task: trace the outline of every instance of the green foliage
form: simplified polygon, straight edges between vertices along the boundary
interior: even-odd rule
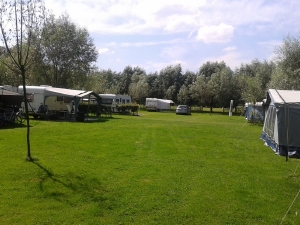
[[[177,97],[179,104],[185,104],[190,105],[190,95],[189,90],[187,86],[183,85],[180,89],[178,95],[177,93]]]
[[[69,19],[68,15],[63,15],[56,19],[52,14],[48,19],[43,29],[41,49],[40,50],[40,63],[39,65],[41,74],[40,75],[42,80],[47,84],[56,87],[61,87],[78,89],[83,88],[87,78],[87,76],[93,67],[92,65],[97,59],[97,50],[86,28],[80,28],[72,22]]]
[[[132,98],[132,101],[137,103],[140,104],[144,103],[146,98],[148,97],[149,88],[148,84],[146,80],[146,75],[145,73],[141,74],[139,74],[136,72],[132,77],[132,81],[130,85],[129,86],[129,94]]]
[[[299,82],[300,72],[300,31],[297,37],[293,37],[289,35],[284,38],[283,44],[275,49],[276,57],[277,69],[274,74],[274,78],[272,81],[271,86],[276,88],[277,87],[281,87],[285,89],[300,90],[300,80]]]
[[[136,104],[123,104],[121,105],[116,105],[116,108],[118,112],[122,114],[126,114],[132,112],[133,114],[137,113],[139,106]]]
[[[251,62],[251,64],[242,64],[237,73],[239,77],[239,81],[241,89],[241,94],[244,101],[253,103],[257,102],[261,102],[266,96],[267,89],[271,80],[271,76],[275,69],[275,63],[264,61],[263,63],[256,59]]]
[[[154,113],[142,112],[140,117],[116,115],[112,118],[102,117],[99,122],[88,123],[44,121],[31,121],[32,143],[34,162],[26,162],[22,150],[25,146],[24,128],[0,129],[1,179],[0,191],[1,195],[0,214],[0,224],[163,224],[279,224],[287,211],[283,224],[299,224],[300,198],[294,199],[299,190],[300,180],[298,162],[295,158],[285,162],[285,158],[275,155],[259,138],[262,127],[246,123],[243,117],[236,116],[230,117],[217,114],[194,114],[190,116],[177,116],[173,113]],[[293,201],[293,206],[288,210]]]

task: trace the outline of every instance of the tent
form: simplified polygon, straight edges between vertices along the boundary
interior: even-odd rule
[[[277,154],[283,156],[296,158],[300,158],[300,91],[283,90],[269,89],[267,94],[267,98],[265,103],[265,107],[267,107],[261,138],[265,143],[268,146]]]
[[[261,124],[264,120],[264,111],[263,102],[256,102],[255,104],[249,103],[245,103],[245,109],[246,107],[245,116],[246,120],[250,122],[261,122]]]
[[[20,107],[23,100],[23,95],[19,94],[19,93],[7,90],[2,87],[0,87],[0,107],[3,108],[14,106],[14,107],[17,106],[18,108]]]

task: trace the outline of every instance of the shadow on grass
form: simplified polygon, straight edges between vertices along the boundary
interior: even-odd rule
[[[25,128],[28,126],[24,123],[4,123],[6,124],[1,124],[0,127],[0,129],[10,129],[21,128]]]
[[[53,119],[49,120],[41,119],[32,119],[32,123],[34,120],[35,124],[35,125],[39,123],[41,122],[39,121],[44,121],[56,123],[101,123],[116,119],[120,119],[122,118],[106,117],[101,117],[97,118],[89,117],[87,119],[86,117],[84,121],[77,121],[76,119],[72,120],[64,119]]]
[[[192,110],[192,113],[199,114],[207,114],[216,115],[220,115],[229,116],[229,112],[227,112],[213,111],[212,113],[209,111],[193,112]],[[240,117],[241,115],[241,113],[238,113],[232,112],[232,116],[235,116]]]
[[[52,198],[58,201],[63,202],[70,204],[95,203],[103,205],[107,199],[103,196],[107,192],[101,183],[95,178],[88,178],[83,174],[78,174],[70,173],[62,175],[58,175],[54,174],[51,170],[46,168],[35,160],[31,162],[40,169],[39,178],[39,187],[41,191],[45,196],[45,197]]]

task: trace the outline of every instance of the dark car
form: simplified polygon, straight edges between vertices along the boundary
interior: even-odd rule
[[[177,116],[178,114],[182,114],[191,115],[191,108],[189,106],[185,105],[178,105],[178,107],[176,108],[176,112]]]

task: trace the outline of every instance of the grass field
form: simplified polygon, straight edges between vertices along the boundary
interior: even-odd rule
[[[99,122],[62,122],[31,120],[31,146],[34,162],[26,162],[26,128],[16,126],[12,128],[0,129],[1,178],[0,191],[0,224],[240,224],[300,224],[300,197],[296,197],[300,188],[299,161],[291,158],[286,162],[284,157],[277,156],[259,139],[262,126],[248,124],[242,116],[229,116],[218,113],[194,113],[190,116],[180,116],[173,113],[152,113],[140,111],[140,116],[113,115],[113,119],[102,117]]]

